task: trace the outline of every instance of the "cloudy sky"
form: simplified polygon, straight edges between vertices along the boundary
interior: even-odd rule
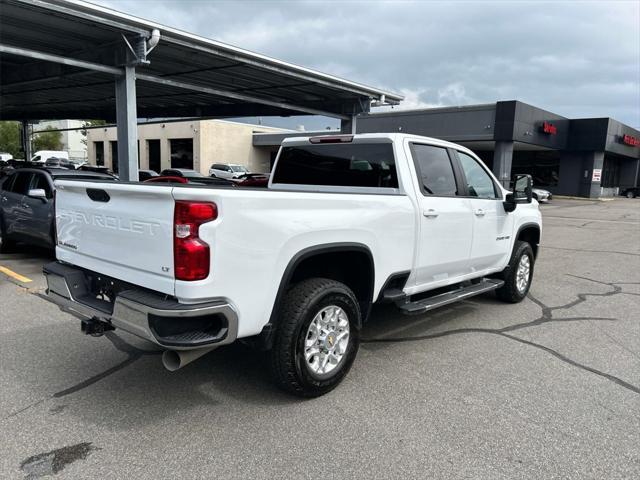
[[[640,1],[447,1],[292,1],[130,0],[93,0],[105,6],[307,67],[404,94],[403,108],[461,105],[517,99],[569,117],[598,117],[609,116],[640,129]],[[299,121],[310,129],[332,124],[329,120]]]

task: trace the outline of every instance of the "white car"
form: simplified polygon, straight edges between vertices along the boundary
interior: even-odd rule
[[[549,202],[552,198],[552,193],[546,190],[540,188],[534,187],[532,189],[532,194],[534,199],[535,199],[539,202],[544,203]]]
[[[531,176],[516,175],[513,192],[504,189],[479,158],[465,147],[436,139],[397,133],[288,138],[282,144],[266,189],[140,183],[56,181],[57,261],[45,266],[48,299],[82,320],[82,330],[95,336],[113,329],[122,329],[165,348],[163,363],[170,371],[178,369],[219,346],[242,339],[268,352],[275,383],[294,394],[310,398],[332,390],[347,374],[357,355],[361,330],[375,301],[393,303],[405,314],[418,314],[492,290],[500,300],[513,303],[523,300],[530,289],[541,230],[541,215],[537,202],[532,202]]]
[[[209,170],[209,176],[216,177],[228,179],[237,179],[246,174],[250,173],[248,169],[242,165],[234,164],[213,164]]]

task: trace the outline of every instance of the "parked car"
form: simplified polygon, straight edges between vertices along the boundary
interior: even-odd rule
[[[394,303],[405,314],[417,314],[486,292],[495,291],[499,299],[513,303],[523,300],[530,288],[541,231],[541,215],[537,202],[532,202],[531,176],[515,175],[513,192],[504,189],[479,158],[460,145],[415,135],[378,133],[370,134],[291,138],[283,140],[267,190],[232,188],[194,188],[189,184],[160,189],[146,183],[113,185],[99,182],[60,181],[56,199],[58,235],[57,261],[45,266],[48,299],[81,318],[84,332],[97,335],[117,327],[164,347],[163,363],[170,370],[176,370],[219,346],[241,339],[267,351],[276,384],[294,394],[307,397],[322,395],[337,386],[355,361],[362,326],[367,320],[373,301]],[[89,189],[108,201],[90,198]],[[111,218],[111,226],[101,219]]]
[[[75,169],[78,169],[82,167],[83,166],[88,164],[88,162],[86,159],[82,158],[70,158],[69,160],[73,165]]]
[[[31,162],[38,163],[44,163],[50,158],[56,158],[69,160],[69,156],[68,152],[64,151],[58,151],[42,150],[36,152],[30,160]]]
[[[534,186],[532,189],[532,194],[533,198],[542,203],[544,203],[552,200],[552,193],[548,191]]]
[[[620,193],[622,196],[626,196],[628,198],[634,198],[638,196],[640,196],[640,186],[635,186],[637,187],[629,187],[621,189]]]
[[[78,170],[92,172],[107,174],[112,174],[108,167],[104,166],[98,166],[87,164],[86,164],[79,167]]]
[[[74,170],[76,169],[76,165],[70,160],[64,158],[50,157],[44,163],[45,166],[51,168],[64,168]]]
[[[183,177],[196,178],[207,178],[206,176],[192,169],[176,168],[172,168],[170,169],[166,169],[162,171],[160,175],[165,176]]]
[[[242,165],[234,164],[223,164],[213,164],[209,170],[209,176],[215,177],[233,179],[239,178],[242,175],[250,173],[248,169]]]
[[[111,181],[115,178],[109,175],[56,168],[23,168],[15,170],[4,179],[0,185],[0,252],[5,252],[11,250],[16,242],[38,245],[48,248],[54,248],[56,244],[55,238],[54,207],[54,180],[64,179],[77,180],[94,180]]]
[[[270,175],[268,174],[253,174],[245,174],[241,176],[234,180],[238,186],[242,186],[245,187],[249,186],[254,187],[264,187],[268,186]]]
[[[4,152],[0,152],[0,162],[4,162],[13,159],[13,155],[9,153]]]
[[[0,160],[0,178],[1,178],[5,176],[9,173],[14,170],[14,167],[10,165],[8,161]]]
[[[140,170],[138,171],[139,177],[139,181],[142,182],[147,180],[151,178],[158,177],[158,173],[153,170]]]
[[[198,177],[170,176],[161,175],[159,176],[150,178],[144,181],[144,183],[173,183],[184,184],[188,183],[196,185],[210,185],[229,186],[236,187],[235,183],[229,180],[202,176]]]

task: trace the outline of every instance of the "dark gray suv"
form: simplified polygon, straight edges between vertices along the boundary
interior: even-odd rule
[[[112,175],[83,171],[78,171],[54,168],[23,168],[14,171],[4,178],[0,179],[0,253],[8,252],[18,242],[41,246],[47,248],[54,248],[56,243],[55,237],[54,206],[54,180],[62,178],[84,180],[98,179],[103,180],[107,179],[116,180]]]

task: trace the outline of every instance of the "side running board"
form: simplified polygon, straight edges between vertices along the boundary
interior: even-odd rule
[[[480,282],[458,288],[454,290],[432,296],[415,301],[398,304],[398,306],[403,313],[410,315],[421,314],[430,310],[449,304],[469,298],[473,296],[494,290],[504,285],[504,281],[496,279],[482,279]]]

